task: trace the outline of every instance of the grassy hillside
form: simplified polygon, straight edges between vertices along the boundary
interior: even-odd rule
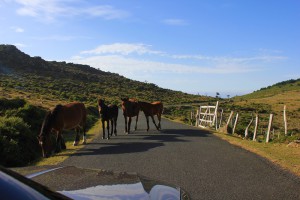
[[[15,46],[9,45],[0,45],[0,97],[12,98],[13,97],[19,97],[24,98],[33,103],[38,104],[44,107],[48,107],[58,102],[62,102],[79,101],[91,104],[95,104],[98,97],[100,96],[104,98],[109,102],[120,103],[120,97],[132,97],[146,101],[153,101],[160,100],[167,104],[193,103],[207,100],[208,97],[193,95],[177,91],[161,88],[154,84],[135,81],[129,79],[114,73],[104,72],[86,65],[82,65],[70,63],[50,61],[46,61],[39,57],[32,57],[18,50]]]
[[[245,128],[250,121],[253,115],[258,113],[260,118],[260,125],[259,130],[260,134],[264,134],[266,131],[270,113],[274,114],[273,125],[276,137],[274,137],[274,140],[278,140],[278,133],[280,138],[280,134],[282,135],[284,133],[283,110],[286,105],[286,111],[288,127],[288,135],[296,135],[296,137],[300,137],[300,79],[295,80],[290,80],[277,83],[271,86],[266,87],[254,92],[243,96],[236,97],[229,101],[228,100],[221,103],[221,104],[228,114],[232,110],[240,113],[240,127],[237,131],[241,134],[243,134]]]

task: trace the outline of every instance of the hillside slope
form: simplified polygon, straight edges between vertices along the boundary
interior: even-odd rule
[[[103,97],[109,102],[120,103],[120,97],[133,97],[141,100],[150,101],[160,100],[167,104],[195,103],[208,100],[208,97],[193,95],[177,91],[161,88],[154,84],[135,81],[129,79],[114,73],[106,72],[93,68],[87,65],[82,65],[64,62],[46,61],[39,57],[32,57],[22,52],[12,45],[0,45],[0,97],[21,97],[31,101],[37,101],[36,103],[46,102],[59,101],[63,102],[76,101],[88,102],[94,104],[99,96]]]

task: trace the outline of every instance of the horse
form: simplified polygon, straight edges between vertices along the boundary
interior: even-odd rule
[[[154,124],[157,130],[161,130],[161,117],[163,110],[163,103],[159,101],[154,102],[150,103],[146,102],[138,101],[140,108],[144,113],[147,121],[147,131],[149,131],[149,116],[151,117]],[[156,123],[154,119],[154,115],[157,115],[158,121],[158,125],[156,125]]]
[[[102,123],[103,133],[102,139],[105,139],[105,120],[107,123],[107,135],[108,135],[107,139],[110,139],[110,135],[111,137],[114,131],[115,137],[117,134],[117,127],[118,110],[118,106],[116,105],[105,105],[104,100],[100,99],[98,99],[98,104],[99,116],[101,120]],[[111,133],[109,136],[109,122],[111,122]]]
[[[51,144],[51,140],[50,133],[56,133],[56,147],[55,151],[60,153],[61,149],[66,149],[65,143],[62,134],[62,130],[68,130],[75,129],[76,133],[75,140],[73,144],[74,146],[78,145],[79,141],[79,133],[81,128],[83,131],[83,144],[86,144],[86,132],[85,128],[87,116],[87,112],[85,107],[83,103],[74,102],[66,105],[56,105],[55,108],[47,113],[42,125],[40,133],[38,137],[39,143],[42,149],[42,153],[44,158],[49,157],[52,149]]]
[[[121,98],[122,102],[121,104],[122,106],[123,113],[125,120],[125,133],[130,134],[131,118],[136,116],[136,119],[135,130],[137,130],[137,125],[140,108],[139,104],[138,103],[135,99],[129,99],[128,97],[126,98]],[[128,120],[127,122],[127,118],[129,118]]]

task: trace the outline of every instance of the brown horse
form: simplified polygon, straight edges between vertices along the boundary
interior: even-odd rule
[[[105,139],[105,120],[107,123],[107,132],[108,136],[107,139],[110,139],[110,135],[111,137],[114,131],[115,137],[117,134],[117,130],[116,125],[117,127],[118,110],[118,106],[116,105],[105,105],[104,100],[100,99],[98,99],[98,104],[99,116],[100,118],[102,123],[103,133],[102,139]],[[111,133],[109,136],[109,122],[111,122]]]
[[[151,117],[154,124],[158,131],[159,130],[161,129],[161,117],[163,110],[163,103],[159,101],[150,103],[146,102],[139,101],[138,104],[139,104],[141,109],[144,113],[147,121],[147,131],[149,131],[149,116]],[[156,123],[154,119],[154,115],[157,115],[158,121],[158,125],[156,125]]]
[[[137,125],[140,108],[138,102],[134,99],[125,98],[121,98],[122,102],[122,107],[123,113],[125,120],[125,133],[130,134],[131,118],[136,116],[136,119],[135,130],[137,130]],[[128,120],[128,124],[127,122],[127,118],[129,118]]]
[[[76,137],[73,144],[74,146],[78,145],[79,141],[79,136],[80,128],[84,129],[83,130],[83,144],[86,144],[86,139],[85,126],[87,115],[86,109],[83,103],[71,103],[66,105],[57,105],[53,110],[48,112],[43,122],[40,133],[38,137],[39,142],[40,146],[41,144],[43,157],[48,157],[51,153],[52,148],[51,146],[50,133],[56,133],[56,152],[60,152],[61,150],[66,148],[62,135],[62,131],[66,129],[66,130],[75,129],[76,133]]]

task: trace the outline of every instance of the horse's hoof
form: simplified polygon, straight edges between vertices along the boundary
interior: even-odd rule
[[[78,146],[78,142],[74,142],[73,145],[74,146]]]
[[[106,139],[109,140],[111,138],[109,137]]]
[[[83,141],[82,144],[85,145],[86,143],[86,141]]]
[[[102,139],[107,139],[104,137],[102,137]]]

